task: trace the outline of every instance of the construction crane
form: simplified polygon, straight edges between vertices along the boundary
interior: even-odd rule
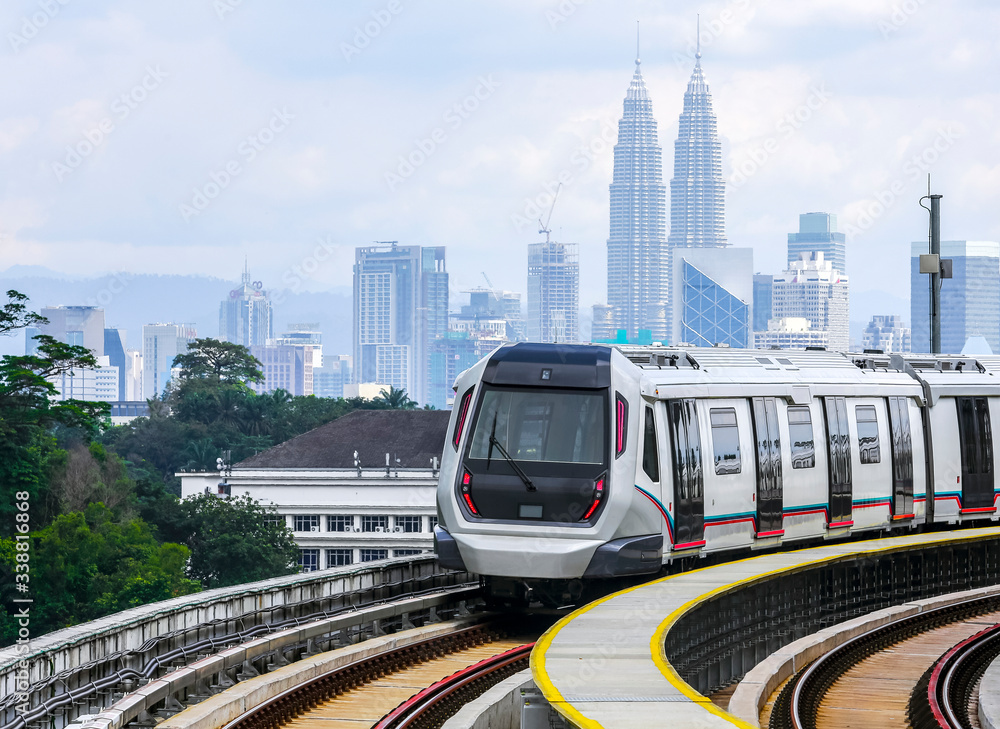
[[[546,222],[543,225],[541,218],[539,218],[539,222],[540,228],[538,232],[546,234],[546,243],[550,243],[550,235],[551,231],[549,225],[557,198],[562,185],[561,181],[557,186]]]
[[[482,275],[488,285],[489,289],[495,300],[499,303],[502,302],[500,298],[497,294],[494,286],[485,271],[483,271]]]

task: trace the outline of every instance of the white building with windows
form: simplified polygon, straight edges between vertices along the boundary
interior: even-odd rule
[[[245,495],[271,506],[292,530],[300,549],[300,565],[306,571],[433,551],[433,529],[437,522],[435,499],[439,464],[450,412],[415,410],[356,411],[234,465],[223,489],[219,473],[179,473],[184,499],[201,493]]]

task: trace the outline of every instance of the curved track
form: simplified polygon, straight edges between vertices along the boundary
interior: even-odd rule
[[[385,728],[418,727],[436,727],[467,702],[498,682],[527,666],[528,657],[534,640],[541,631],[523,632],[529,627],[519,627],[516,631],[508,620],[494,619],[476,626],[362,659],[287,690],[227,725],[224,729],[340,729],[344,727],[376,726]]]
[[[877,726],[883,727],[940,726],[936,723],[911,723],[919,711],[920,697],[926,697],[930,677],[942,673],[938,664],[955,646],[967,643],[972,636],[1000,622],[1000,599],[993,597],[960,603],[893,622],[864,634],[819,658],[785,684],[778,693],[768,719],[771,729],[832,729],[836,727]],[[969,712],[966,704],[958,713],[964,715]],[[944,723],[944,727],[969,725]]]

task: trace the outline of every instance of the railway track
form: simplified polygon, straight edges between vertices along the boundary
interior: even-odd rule
[[[866,726],[927,728],[976,727],[974,689],[982,673],[1000,650],[1000,596],[958,603],[893,622],[857,637],[816,660],[776,690],[773,702],[762,715],[762,725],[774,729],[831,729],[835,727]]]
[[[224,729],[340,729],[346,727],[376,726],[380,729],[390,729],[438,727],[462,706],[492,686],[528,666],[528,660],[534,641],[544,628],[521,624],[515,627],[509,619],[493,619],[475,626],[368,657],[329,672],[283,692],[227,725]]]

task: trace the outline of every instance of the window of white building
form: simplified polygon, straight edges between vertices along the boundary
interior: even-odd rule
[[[320,531],[320,520],[318,515],[294,515],[294,532],[316,532]]]
[[[360,562],[366,562],[387,559],[388,557],[388,549],[360,549]]]
[[[319,566],[319,549],[313,548],[299,549],[299,564],[302,572],[309,572],[318,570]]]
[[[366,532],[387,531],[389,527],[389,523],[388,516],[374,516],[366,515],[362,517],[362,531]]]

